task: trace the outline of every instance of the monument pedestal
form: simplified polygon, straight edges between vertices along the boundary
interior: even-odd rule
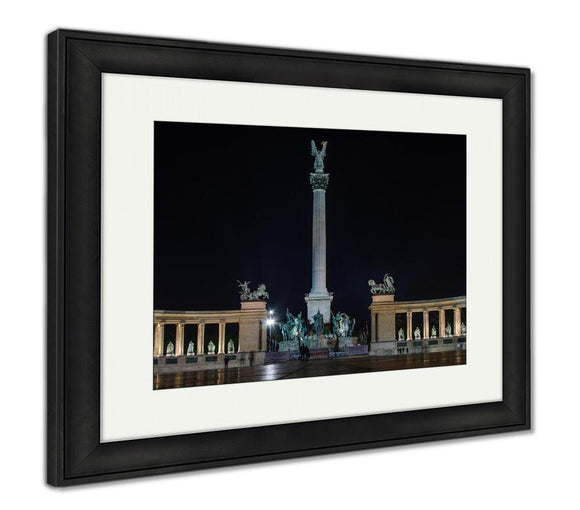
[[[310,323],[314,322],[313,316],[320,312],[323,316],[324,323],[330,323],[331,319],[331,304],[333,297],[331,293],[313,293],[311,292],[304,297],[307,305],[307,318]]]
[[[251,312],[255,312],[245,318],[239,320],[239,350],[250,352],[265,351],[267,336],[266,332],[267,302],[262,300],[257,301],[241,301],[241,310]]]
[[[371,313],[371,342],[392,341],[396,339],[395,324],[395,309],[394,294],[377,294],[372,296],[372,302],[369,308]]]

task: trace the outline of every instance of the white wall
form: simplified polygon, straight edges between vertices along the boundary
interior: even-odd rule
[[[525,508],[532,504],[562,508],[575,506],[578,445],[577,427],[579,338],[577,324],[578,251],[579,127],[578,17],[571,2],[444,1],[402,2],[334,2],[292,1],[275,8],[276,1],[180,2],[169,1],[111,2],[50,1],[33,4],[6,2],[2,7],[0,155],[2,241],[0,282],[3,316],[1,391],[1,437],[2,500],[15,499],[4,508],[98,508],[137,504],[142,508],[186,506],[196,508],[209,505],[266,508],[333,506],[411,508]],[[403,57],[526,66],[533,69],[534,111],[533,165],[534,277],[533,324],[534,384],[534,430],[530,432],[403,447],[113,483],[57,491],[44,485],[44,142],[45,34],[57,27]],[[25,370],[9,361],[17,354],[28,358]],[[300,491],[297,484],[301,479],[308,482]]]

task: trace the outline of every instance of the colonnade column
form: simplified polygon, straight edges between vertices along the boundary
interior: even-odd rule
[[[202,322],[198,324],[197,346],[197,354],[200,355],[204,354],[204,341],[205,323]]]
[[[407,323],[407,340],[411,340],[412,336],[412,312],[408,312],[406,313]]]
[[[446,328],[445,321],[445,310],[439,310],[439,337],[444,337],[445,335],[445,326]]]
[[[155,323],[154,346],[154,356],[157,357],[163,356],[164,336],[164,325],[160,322]]]
[[[178,356],[182,356],[184,352],[184,323],[177,323],[176,328],[176,338],[175,355]]]
[[[429,336],[429,312],[427,311],[423,311],[423,338],[428,340]]]
[[[220,322],[219,324],[218,341],[218,354],[224,354],[225,352],[225,322]]]
[[[454,332],[455,336],[460,336],[461,334],[461,313],[460,308],[455,308],[454,311]]]

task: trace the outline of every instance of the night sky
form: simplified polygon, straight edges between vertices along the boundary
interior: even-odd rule
[[[333,312],[343,311],[356,317],[359,326],[369,319],[369,278],[380,282],[387,271],[395,278],[396,300],[441,298],[466,295],[466,138],[459,135],[448,135],[185,123],[155,122],[154,241],[154,308],[160,310],[206,310],[239,309],[239,295],[236,280],[250,280],[252,289],[263,281],[270,294],[269,306],[281,318],[287,307],[294,313],[307,311],[303,296],[311,290],[312,192],[308,174],[314,170],[309,141],[328,141],[325,171],[331,174],[326,196],[327,242],[327,288],[334,293]]]

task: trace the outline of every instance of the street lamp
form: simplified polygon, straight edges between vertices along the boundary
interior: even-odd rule
[[[272,351],[271,327],[275,324],[275,321],[273,317],[272,318],[273,312],[274,311],[269,311],[269,316],[267,320],[266,319],[266,324],[268,328],[268,351]]]

